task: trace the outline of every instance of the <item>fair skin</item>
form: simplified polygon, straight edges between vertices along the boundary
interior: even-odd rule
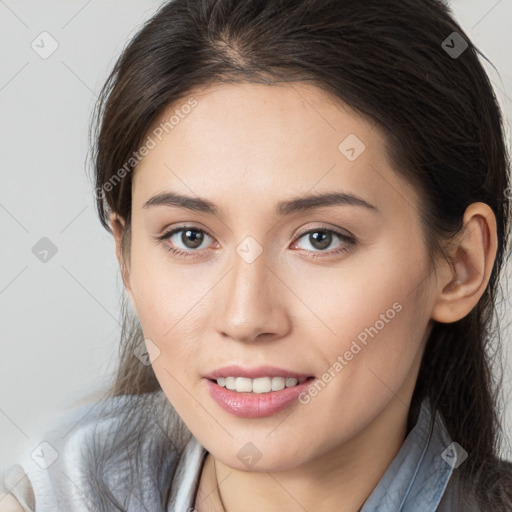
[[[434,273],[429,272],[419,213],[420,196],[389,164],[384,136],[375,125],[311,85],[294,83],[271,86],[259,84],[220,84],[211,89],[193,91],[198,104],[136,167],[132,185],[132,220],[129,259],[120,251],[123,220],[113,214],[111,222],[124,281],[146,336],[161,351],[152,365],[163,391],[192,433],[209,452],[201,476],[195,507],[200,512],[210,510],[245,511],[358,511],[370,494],[404,442],[409,405],[432,321],[453,322],[468,314],[485,291],[496,253],[496,219],[487,204],[475,203],[464,212],[465,229],[450,248],[454,266],[441,259]],[[281,412],[260,418],[240,418],[222,409],[210,396],[203,375],[230,363],[242,366],[274,365],[321,378],[364,329],[373,326],[396,303],[402,307],[308,404],[296,403]],[[346,204],[276,216],[276,203],[311,194],[342,191],[360,197],[376,209]],[[168,191],[206,199],[219,207],[216,214],[163,205],[143,206],[152,196]],[[332,233],[331,243],[323,250],[306,232],[333,229],[356,239],[354,246]],[[352,162],[337,147],[351,133],[365,143],[365,150]],[[193,226],[195,236],[205,236],[198,249],[179,232],[160,244],[154,238],[182,226]],[[263,456],[250,471],[236,455],[247,442],[253,443]],[[246,237],[253,237],[262,253],[250,264],[235,250]],[[166,249],[173,246],[196,257],[176,256]],[[169,118],[177,104],[162,113],[154,126]]]

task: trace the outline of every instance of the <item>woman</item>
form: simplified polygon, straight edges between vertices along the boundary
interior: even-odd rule
[[[508,159],[498,104],[474,48],[445,5],[438,0],[340,1],[175,0],[164,5],[127,46],[104,87],[98,107],[94,147],[96,198],[101,223],[112,233],[132,316],[126,307],[119,368],[111,393],[94,407],[72,410],[48,433],[37,450],[5,476],[3,510],[85,510],[364,511],[512,511],[512,466],[499,458],[498,384],[493,380],[489,350],[501,276],[509,247],[510,219]]]

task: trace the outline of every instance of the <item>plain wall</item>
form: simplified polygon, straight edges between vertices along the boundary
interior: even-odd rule
[[[125,43],[157,8],[161,2],[119,0],[23,2],[6,0],[0,3],[0,112],[0,231],[1,235],[0,270],[0,470],[14,462],[20,451],[32,447],[38,428],[55,414],[86,394],[101,388],[114,366],[117,354],[119,308],[122,285],[111,236],[102,228],[95,213],[93,187],[85,170],[90,116],[99,90]],[[499,74],[485,62],[510,127],[512,86],[511,34],[512,0],[466,0],[451,2],[456,16],[476,46],[495,64]],[[44,60],[30,45],[42,31],[48,32],[58,43],[58,50]],[[56,246],[57,253],[43,264],[31,249],[45,236]],[[505,365],[511,375],[510,329],[502,334],[507,341]],[[509,401],[506,428],[512,439],[512,405]],[[503,327],[511,322],[511,298],[509,293]],[[508,379],[505,389],[508,399],[512,385]],[[51,48],[48,38],[44,48]]]

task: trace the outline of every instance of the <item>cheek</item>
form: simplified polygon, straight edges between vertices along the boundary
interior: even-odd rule
[[[132,248],[130,275],[130,284],[136,304],[137,312],[146,336],[162,340],[171,337],[180,319],[185,317],[195,296],[194,287],[195,280],[192,271],[192,266],[184,266],[173,264],[164,246],[157,245],[151,242],[147,242],[141,237],[134,236]]]
[[[200,292],[200,287],[191,275],[181,267],[166,263],[165,255],[150,262],[148,258],[134,258],[132,269],[132,289],[137,305],[137,312],[145,338],[151,340],[158,348],[158,356],[152,362],[153,371],[165,395],[181,417],[189,424],[196,416],[201,417],[202,413],[197,402],[189,398],[197,394],[197,365],[201,355],[198,340],[202,339],[201,332],[201,307],[200,300],[205,291]]]
[[[429,320],[428,304],[424,300],[427,271],[426,261],[418,243],[418,254],[411,256],[411,251],[400,251],[395,244],[393,251],[391,244],[360,259],[353,258],[349,266],[338,269],[338,272],[314,281],[317,286],[315,293],[308,296],[308,302],[315,305],[315,311],[325,326],[322,342],[316,346],[327,372],[338,360],[334,372],[344,376],[338,379],[344,392],[360,395],[364,390],[371,392],[378,388],[398,389],[407,376],[422,340]],[[306,297],[307,291],[304,287],[302,297]]]
[[[337,335],[324,338],[326,342],[317,349],[316,359],[325,362],[319,382],[302,402],[304,409],[301,413],[307,418],[309,432],[320,432],[321,446],[314,449],[318,451],[327,451],[348,440],[360,432],[388,407],[400,414],[407,403],[414,386],[421,354],[421,346],[428,319],[421,283],[426,271],[412,261],[381,267],[375,275],[354,274],[354,285],[347,287],[343,297],[338,298],[337,307],[331,307],[326,318]],[[344,314],[336,314],[340,304]],[[357,281],[365,286],[356,286]],[[323,304],[328,307],[328,300]]]

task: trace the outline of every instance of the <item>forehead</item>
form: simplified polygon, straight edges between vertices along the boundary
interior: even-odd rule
[[[390,197],[405,185],[388,161],[385,136],[373,122],[313,85],[301,83],[272,85],[244,84],[221,84],[205,89],[196,89],[161,112],[147,132],[147,136],[154,142],[154,146],[137,166],[133,182],[133,202],[140,207],[150,196],[169,188],[194,195],[226,198],[226,194],[231,192],[230,201],[245,202],[272,196],[282,198],[286,193],[294,196],[311,190],[356,189],[366,191],[366,198],[370,199],[383,194],[383,187],[387,187]]]

